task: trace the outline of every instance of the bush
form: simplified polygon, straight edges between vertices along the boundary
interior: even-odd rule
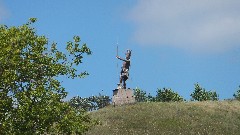
[[[240,85],[239,88],[236,93],[233,94],[233,95],[235,99],[240,101]]]
[[[87,111],[97,110],[106,106],[110,104],[110,100],[109,96],[106,96],[99,94],[99,96],[92,96],[87,98],[83,98],[78,96],[72,98],[69,102],[71,106],[77,109],[81,109]]]
[[[77,109],[81,109],[87,111],[95,110],[96,108],[95,104],[90,101],[89,98],[83,98],[79,96],[75,96],[77,97],[73,97],[72,100],[71,98],[69,102],[71,106]]]
[[[89,99],[94,105],[95,103],[96,108],[94,109],[100,109],[105,107],[109,105],[111,100],[110,101],[110,97],[108,96],[106,96],[99,94],[99,96],[93,96],[89,97]]]
[[[149,93],[147,97],[147,102],[155,102],[156,101],[156,97],[154,97]]]
[[[134,92],[135,100],[138,102],[146,102],[147,100],[146,92],[138,88],[136,88],[135,90],[134,88]]]
[[[167,102],[174,101],[172,102],[178,101],[182,101],[184,100],[180,95],[169,88],[170,89],[164,88],[162,89],[158,89],[156,99],[157,102]]]
[[[217,101],[218,99],[218,93],[217,95],[216,91],[207,91],[203,88],[197,83],[198,84],[193,84],[195,85],[195,89],[193,93],[190,95],[192,98],[191,100],[202,101],[208,101],[206,100]]]

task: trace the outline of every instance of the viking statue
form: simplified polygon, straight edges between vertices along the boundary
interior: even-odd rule
[[[126,89],[126,80],[128,79],[129,75],[130,60],[131,54],[131,50],[127,50],[126,54],[125,52],[126,56],[126,59],[120,58],[122,57],[117,56],[115,57],[123,61],[123,64],[121,68],[120,77],[120,81],[119,85],[121,85],[123,89]]]

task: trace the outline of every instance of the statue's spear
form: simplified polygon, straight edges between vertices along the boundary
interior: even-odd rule
[[[118,38],[117,41],[117,46],[116,51],[117,55],[116,55],[118,58]],[[118,70],[118,59],[117,61],[117,77],[119,73]],[[118,88],[119,86],[121,84],[118,84]],[[118,77],[118,79],[119,79],[119,78]]]
[[[116,51],[117,55],[115,56],[118,56],[118,39],[117,42],[117,51],[116,49],[117,53]],[[117,69],[118,67],[118,61],[117,63]]]

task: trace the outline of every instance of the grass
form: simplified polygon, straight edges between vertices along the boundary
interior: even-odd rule
[[[92,118],[99,120],[101,124],[94,127],[88,132],[85,134],[90,135],[144,135],[142,134],[155,135],[161,134],[163,135],[190,134],[194,135],[198,134],[219,135],[229,135],[240,134],[240,102],[236,101],[218,101],[214,102],[209,101],[205,102],[179,102],[181,103],[174,102],[170,103],[154,102],[137,103],[135,104],[115,107],[111,106],[101,109],[90,114]]]

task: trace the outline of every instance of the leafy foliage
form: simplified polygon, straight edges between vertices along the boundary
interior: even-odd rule
[[[147,96],[146,91],[144,91],[138,88],[137,87],[134,91],[135,99],[138,102],[164,102],[177,101],[181,101],[185,100],[179,95],[175,92],[170,89],[162,88],[164,89],[158,89],[156,97],[153,96],[149,93]]]
[[[240,101],[240,85],[238,89],[236,92],[236,93],[233,94],[234,98]]]
[[[57,49],[56,43],[52,43],[50,51],[47,47],[49,43],[48,39],[44,36],[38,36],[35,29],[31,27],[32,23],[36,22],[36,18],[31,18],[29,22],[18,27],[8,27],[5,25],[0,26],[0,36],[1,34],[0,43],[0,134],[43,134],[48,133],[69,134],[73,133],[80,134],[89,129],[89,127],[93,124],[90,118],[84,112],[79,109],[73,108],[69,104],[62,101],[67,95],[67,93],[56,78],[62,75],[67,76],[70,78],[83,77],[87,75],[87,72],[78,72],[75,67],[81,63],[84,54],[91,55],[91,50],[84,44],[80,46],[80,36],[74,36],[73,41],[69,41],[66,48],[67,52],[62,52]]]
[[[86,111],[90,111],[95,110],[108,106],[110,104],[110,100],[109,96],[106,96],[99,94],[99,96],[92,96],[87,98],[83,98],[78,96],[74,97],[69,101],[71,106],[73,106],[73,107],[78,109],[82,109]]]
[[[146,91],[144,91],[138,88],[136,88],[135,90],[134,88],[134,92],[135,100],[138,102],[146,102],[147,100]]]
[[[110,101],[110,97],[108,96],[106,96],[99,94],[99,96],[94,96],[90,97],[90,101],[91,101],[96,104],[96,108],[99,109],[103,108],[109,105],[111,100]]]
[[[96,108],[95,104],[92,103],[89,99],[90,98],[83,98],[79,96],[76,96],[72,98],[72,100],[71,98],[69,102],[71,106],[77,109],[81,109],[87,111],[91,111],[96,109],[95,106]]]
[[[218,100],[218,93],[217,95],[216,91],[207,91],[203,88],[197,83],[196,85],[195,83],[195,89],[193,93],[191,94],[192,100],[201,101],[205,101],[210,100],[214,101]]]
[[[183,101],[183,99],[180,95],[169,88],[170,89],[164,88],[162,89],[158,89],[156,99],[157,102],[167,102],[174,101],[172,102],[179,101]]]
[[[149,93],[147,97],[147,102],[156,102],[156,97],[153,96]]]

